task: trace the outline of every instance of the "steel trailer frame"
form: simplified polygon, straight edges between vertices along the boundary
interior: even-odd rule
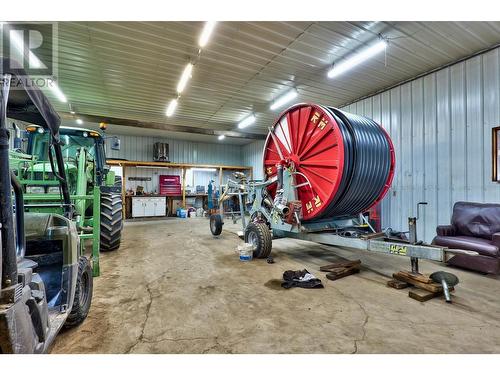
[[[355,217],[334,218],[312,223],[301,223],[300,218],[296,215],[296,224],[291,224],[284,221],[282,209],[278,209],[276,197],[272,205],[265,203],[266,195],[266,189],[270,184],[278,183],[277,191],[281,201],[286,203],[297,199],[294,172],[292,168],[283,168],[277,176],[266,181],[248,181],[240,176],[240,181],[228,180],[224,192],[219,199],[219,203],[232,196],[237,196],[240,204],[242,231],[244,235],[247,225],[246,214],[250,215],[250,221],[257,220],[266,222],[274,238],[287,237],[340,247],[345,247],[379,253],[410,257],[412,273],[419,273],[418,259],[424,259],[441,262],[446,262],[450,256],[457,254],[478,255],[477,252],[426,244],[417,240],[417,228],[416,223],[419,217],[409,217],[409,241],[390,238],[383,234],[374,234],[374,230],[367,223],[363,216]],[[340,234],[345,228],[360,227],[363,226],[369,228],[372,234],[361,235],[357,237],[345,237]],[[220,216],[223,224],[224,214],[221,209]],[[418,213],[418,206],[426,203],[421,201],[416,208]]]

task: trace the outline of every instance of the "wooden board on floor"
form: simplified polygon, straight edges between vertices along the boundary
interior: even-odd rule
[[[336,271],[333,271],[326,274],[327,279],[331,280],[333,281],[359,272],[359,268],[355,267],[346,267],[348,268],[343,268]]]
[[[431,292],[426,290],[418,289],[413,289],[409,291],[409,297],[421,302],[424,302],[436,297],[443,295],[443,292]]]
[[[421,274],[416,275],[410,272],[402,271],[404,272],[396,272],[391,276],[397,280],[403,281],[416,287],[430,292],[437,293],[443,293],[443,287],[439,284],[427,278],[429,277]],[[451,286],[450,291],[455,290]]]
[[[408,277],[420,282],[428,284],[433,283],[433,280],[427,275],[421,274],[417,274],[407,271],[399,271],[398,274],[405,275],[403,276]]]
[[[387,282],[387,284],[388,286],[396,289],[402,289],[406,288],[411,284],[409,284],[406,282],[395,279],[392,279]]]
[[[422,275],[417,275],[413,276],[413,274],[406,272],[398,272],[393,274],[393,278],[400,281],[406,282],[419,288],[432,292],[442,292],[443,290],[442,285],[432,282],[422,282],[420,276],[426,277]]]
[[[334,270],[334,269],[350,267],[356,267],[360,265],[361,264],[361,260],[355,260],[353,261],[342,261],[336,262],[323,266],[320,267],[320,271],[323,272],[330,272]]]

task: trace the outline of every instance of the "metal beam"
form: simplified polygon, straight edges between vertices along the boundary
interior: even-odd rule
[[[142,121],[129,119],[112,117],[83,114],[78,114],[78,118],[88,122],[92,122],[97,123],[104,122],[107,124],[125,126],[137,128],[153,129],[177,132],[217,136],[223,134],[227,137],[260,140],[264,140],[267,136],[264,134],[254,134],[241,132],[209,129],[197,127],[174,125],[163,123],[146,121]],[[74,120],[75,116],[68,112],[59,112],[62,119],[69,120]]]

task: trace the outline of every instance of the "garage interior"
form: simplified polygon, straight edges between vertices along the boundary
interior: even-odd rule
[[[39,140],[52,130],[48,120],[30,123],[20,112],[29,110],[22,106],[5,114],[13,176],[1,169],[6,181],[18,179],[23,187],[27,252],[32,277],[43,262],[29,238],[35,227],[32,215],[49,212],[76,222],[82,256],[87,258],[93,287],[88,313],[71,328],[62,328],[49,346],[39,338],[31,350],[58,354],[213,353],[328,353],[332,354],[401,353],[498,353],[500,349],[500,168],[500,22],[307,21],[286,22],[101,22],[51,22],[57,29],[57,85],[41,90],[60,119],[61,157],[72,190],[70,164],[77,166],[86,154],[85,182],[69,193],[71,209],[62,200],[47,209],[51,187],[21,176],[28,168],[19,153],[37,154]],[[97,143],[88,153],[80,143],[74,157],[65,151],[76,133]],[[0,330],[0,344],[14,351],[15,334]],[[307,270],[307,275],[287,280],[284,272]],[[2,249],[8,248],[7,226],[2,224]],[[18,257],[17,274],[27,267]],[[5,22],[4,31],[17,25]]]

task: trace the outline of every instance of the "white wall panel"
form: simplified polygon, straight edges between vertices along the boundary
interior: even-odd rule
[[[482,73],[483,97],[483,119],[484,123],[483,130],[484,148],[488,150],[491,133],[491,128],[495,127],[500,125],[500,48],[484,55],[482,61]],[[486,151],[483,166],[483,185],[485,190],[484,201],[500,201],[500,190],[496,184],[490,184],[492,172],[491,170],[492,158],[492,154]]]
[[[423,127],[424,131],[423,142],[423,178],[424,190],[422,200],[428,202],[428,207],[437,207],[438,203],[438,168],[433,168],[438,157],[437,130],[437,92],[436,75],[430,75],[423,78]],[[437,214],[436,210],[425,207],[426,216],[426,220],[422,220],[420,224],[418,236],[424,235],[424,238],[431,238],[436,230],[428,223],[433,223],[437,222]]]
[[[486,202],[500,202],[500,185],[491,181],[491,128],[500,125],[500,71],[499,48],[395,88],[345,107],[347,111],[367,115],[372,107],[372,117],[388,130],[395,145],[397,164],[395,177],[391,190],[382,204],[382,219],[384,227],[390,226],[399,229],[406,229],[407,216],[416,215],[416,203],[425,200],[430,204],[422,210],[418,236],[430,242],[435,234],[436,225],[449,223],[454,203],[459,200]],[[380,104],[381,114],[376,110]]]
[[[262,156],[264,145],[264,141],[256,141],[246,145],[242,149],[242,161],[243,165],[248,166],[253,166],[253,173],[254,179],[263,179],[263,173]]]
[[[149,193],[159,193],[159,175],[175,175],[180,176],[180,180],[182,185],[182,169],[172,168],[146,168],[126,167],[126,189],[131,189],[136,190],[137,186],[143,186],[145,191]],[[194,191],[197,185],[205,186],[205,192],[207,192],[208,183],[212,180],[214,181],[216,186],[219,186],[219,170],[215,171],[193,171],[192,178],[189,178],[189,173],[186,174],[186,186]],[[232,176],[233,171],[229,170],[223,170],[223,184],[225,184],[229,178],[234,179]],[[147,177],[151,178],[151,181],[130,181],[128,177]]]
[[[117,135],[121,142],[121,148],[119,151],[110,149],[111,141],[107,142],[106,151],[108,158],[118,158],[139,161],[153,161],[153,146],[155,142],[163,142],[169,144],[169,156],[171,162],[188,163],[238,165],[242,165],[241,150],[241,146],[237,145],[230,145],[222,143],[217,144],[213,143],[193,142],[181,140],[153,137],[141,137],[126,135]],[[108,133],[108,137],[113,135]]]
[[[112,141],[107,142],[106,147],[106,152],[107,158],[117,158],[138,161],[153,161],[153,146],[155,142],[164,142],[169,144],[169,156],[171,162],[240,166],[247,165],[242,159],[242,147],[238,145],[233,145],[184,141],[182,140],[153,137],[141,137],[126,135],[117,135],[121,142],[121,146],[120,150],[112,150],[110,146]],[[158,183],[158,176],[162,174],[169,174],[182,176],[182,170],[170,168],[129,168],[126,169],[126,188],[135,190],[138,185],[143,186],[146,192],[159,192]],[[214,172],[198,171],[194,171],[192,181],[187,181],[188,186],[202,185],[206,187],[209,181],[213,179],[218,186],[219,182],[218,170]],[[129,181],[128,177],[151,177],[151,181]],[[231,171],[223,173],[223,181],[226,181]],[[108,134],[109,138],[113,134]]]
[[[125,183],[126,189],[131,189],[135,191],[138,186],[143,186],[145,192],[150,193],[159,193],[159,175],[175,175],[182,176],[182,171],[181,169],[171,168],[167,169],[163,168],[147,168],[125,167]],[[140,177],[151,178],[151,181],[132,181],[128,179],[131,177]],[[182,177],[181,178],[181,184],[182,182]]]

